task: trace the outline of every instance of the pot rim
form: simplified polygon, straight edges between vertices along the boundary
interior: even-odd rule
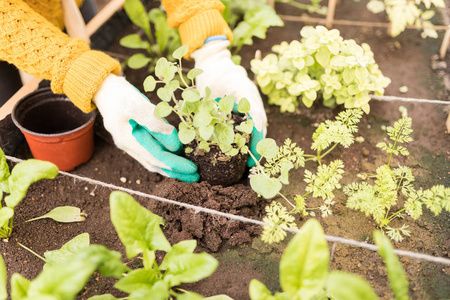
[[[16,112],[18,108],[22,103],[26,99],[34,95],[42,93],[46,93],[50,92],[55,95],[57,95],[52,92],[50,87],[46,87],[44,88],[40,88],[33,92],[26,95],[19,100],[14,106],[12,110],[11,115],[12,120],[17,127],[22,131],[26,132],[26,133],[34,136],[45,137],[57,137],[69,135],[77,132],[88,126],[95,121],[95,119],[98,113],[97,109],[87,114],[92,116],[88,120],[78,127],[69,131],[51,134],[46,134],[33,131],[26,128],[22,126],[16,118]],[[62,94],[57,94],[64,97],[68,100],[63,100],[71,102],[66,95]]]

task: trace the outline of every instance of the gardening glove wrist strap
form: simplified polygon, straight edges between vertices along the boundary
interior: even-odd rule
[[[249,113],[254,122],[254,126],[252,134],[252,139],[250,143],[250,149],[253,155],[260,158],[256,151],[256,144],[265,137],[266,133],[267,118],[262,100],[256,85],[249,79],[246,71],[244,68],[233,63],[231,59],[231,53],[227,48],[230,43],[228,40],[222,40],[218,39],[207,43],[190,55],[195,61],[195,68],[203,69],[203,73],[196,78],[196,84],[199,91],[204,94],[206,86],[211,88],[211,98],[220,98],[226,95],[231,95],[235,96],[237,102],[244,97],[250,102],[251,108]],[[248,163],[249,166],[256,164],[250,156]]]
[[[123,150],[135,159],[150,171],[188,182],[198,181],[199,177],[196,164],[178,155],[182,148],[176,129],[164,120],[153,115],[154,106],[149,100],[124,78],[111,74],[103,82],[93,99],[104,119],[104,126],[111,134],[117,147]]]

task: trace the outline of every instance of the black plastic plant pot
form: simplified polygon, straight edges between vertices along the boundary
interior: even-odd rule
[[[224,155],[217,146],[211,146],[211,151],[202,155],[196,155],[194,152],[185,154],[186,158],[194,162],[198,166],[198,170],[200,177],[200,181],[206,181],[212,185],[216,185],[229,186],[238,182],[241,180],[246,170],[247,162],[249,155],[240,153],[232,157]]]

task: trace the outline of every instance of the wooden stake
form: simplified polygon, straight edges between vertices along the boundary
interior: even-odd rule
[[[450,25],[449,27],[446,31],[440,50],[440,58],[443,59],[446,55],[446,53],[448,49],[450,41]]]
[[[104,6],[100,12],[96,14],[86,26],[86,30],[89,35],[90,36],[94,34],[105,22],[111,18],[113,14],[123,7],[124,5],[125,0],[111,0],[109,3]]]
[[[326,15],[325,26],[329,29],[331,29],[333,25],[333,22],[335,13],[336,3],[338,1],[334,0],[329,0],[328,6],[327,17]]]
[[[268,3],[272,8],[275,8],[275,0],[269,0]]]
[[[447,118],[446,123],[447,134],[450,134],[450,113],[449,113]]]
[[[36,90],[37,89],[39,84],[42,80],[34,77],[24,85],[0,108],[0,120],[2,120],[8,115],[11,113],[13,108],[18,101],[28,94]]]
[[[90,45],[90,39],[86,29],[86,25],[79,9],[75,1],[76,0],[62,0],[63,14],[64,18],[64,22],[66,30],[69,36],[74,37],[80,37],[84,40]]]

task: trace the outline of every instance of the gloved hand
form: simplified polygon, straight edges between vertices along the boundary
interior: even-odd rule
[[[124,78],[111,74],[104,81],[94,96],[93,100],[104,120],[104,126],[111,134],[117,147],[123,150],[143,165],[147,170],[188,182],[195,182],[199,180],[196,164],[176,154],[183,150],[175,128],[164,120],[154,116],[153,112],[155,107],[149,100]]]
[[[267,118],[262,100],[258,90],[254,83],[249,79],[246,71],[244,68],[233,63],[231,59],[231,53],[227,48],[230,43],[228,40],[219,40],[206,43],[200,48],[193,52],[191,56],[195,61],[195,68],[203,69],[203,73],[196,78],[196,85],[201,94],[205,92],[205,87],[211,88],[211,96],[213,99],[227,95],[232,95],[236,97],[236,102],[245,97],[250,102],[251,108],[249,113],[254,122],[254,126],[250,145],[250,149],[253,155],[259,160],[260,155],[256,152],[256,146],[259,141],[265,137],[266,131]],[[250,157],[247,163],[249,167],[253,166],[256,162]]]

